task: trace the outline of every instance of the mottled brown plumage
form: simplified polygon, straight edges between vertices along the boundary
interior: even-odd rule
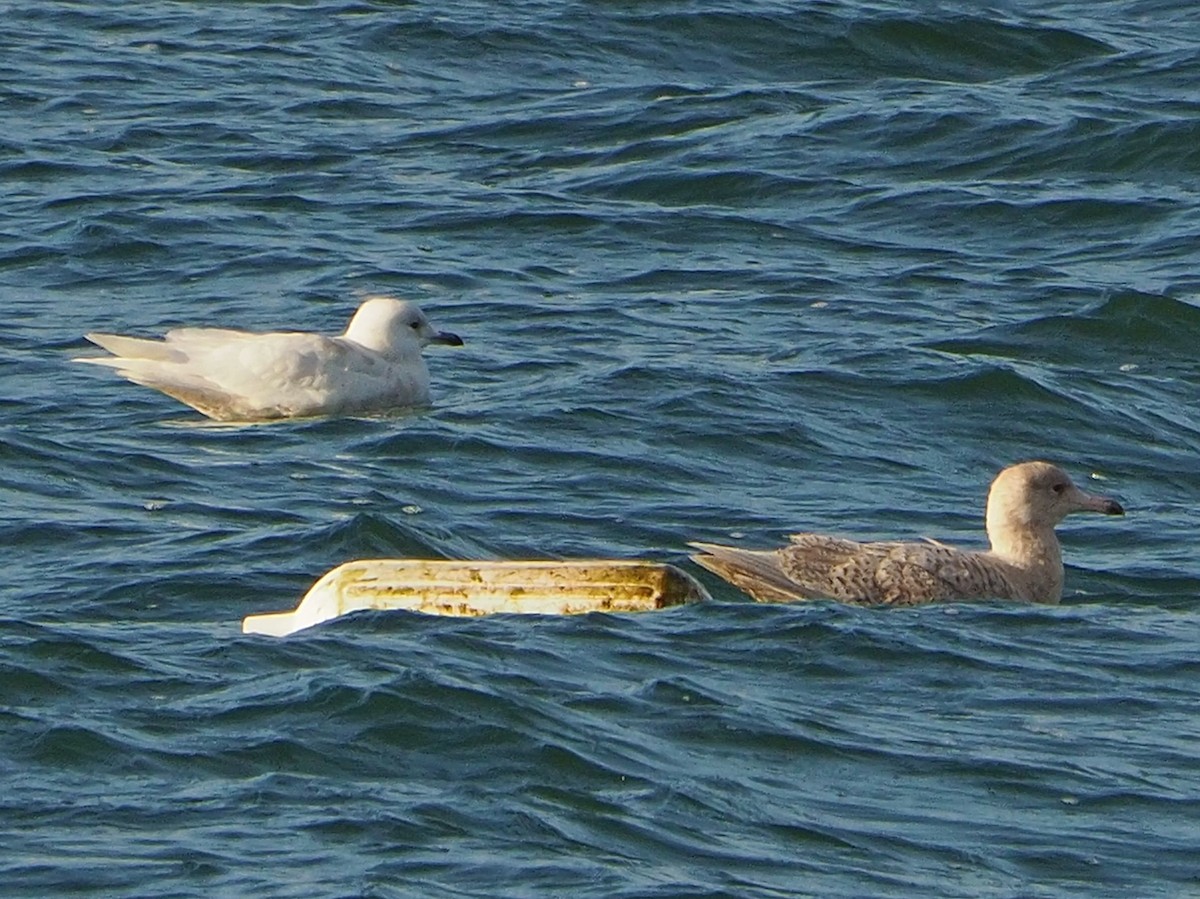
[[[993,599],[1054,603],[1061,599],[1063,576],[1061,550],[1054,528],[1066,515],[1083,510],[1112,515],[1124,514],[1119,502],[1081,492],[1062,469],[1045,462],[1026,462],[1006,468],[996,477],[989,492],[986,521],[991,550],[983,551],[962,550],[937,542],[861,542],[811,533],[791,535],[789,546],[767,552],[703,543],[690,544],[703,552],[691,558],[760,601],[830,599],[859,604],[914,605],[938,601]]]

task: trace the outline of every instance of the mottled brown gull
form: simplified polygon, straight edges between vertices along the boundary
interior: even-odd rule
[[[387,297],[372,297],[362,303],[343,334],[335,337],[299,332],[255,333],[215,328],[183,328],[169,331],[161,341],[98,333],[86,334],[88,340],[111,352],[113,356],[80,358],[76,361],[112,367],[129,381],[159,390],[214,419],[224,421],[254,421],[307,416],[369,414],[429,403],[429,374],[421,352],[428,343],[463,345],[457,334],[436,331],[416,304]]]
[[[791,535],[790,544],[777,550],[756,551],[705,543],[690,544],[703,552],[692,559],[760,601],[787,602],[809,599],[829,599],[858,604],[914,605],[938,601],[997,599],[1054,604],[1060,602],[1064,575],[1060,545],[1054,527],[1072,512],[1088,511],[1111,515],[1124,515],[1123,507],[1113,499],[1091,495],[1079,489],[1062,469],[1047,462],[1031,461],[1007,467],[994,479],[987,499],[986,527],[991,547],[989,551],[962,550],[931,540],[924,542],[860,542],[812,533]]]

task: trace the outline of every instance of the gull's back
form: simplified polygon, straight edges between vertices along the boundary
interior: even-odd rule
[[[884,542],[865,543],[819,534],[795,534],[789,545],[774,551],[753,551],[711,544],[693,543],[705,554],[692,556],[695,561],[761,601],[788,601],[826,599],[858,604],[915,605],[938,601],[985,599],[1027,599],[1017,572],[988,553],[960,550],[940,543]]]
[[[419,353],[396,362],[344,338],[297,332],[252,333],[214,328],[183,328],[170,331],[162,342],[110,335],[89,335],[89,339],[117,356],[86,361],[111,367],[131,381],[157,389],[217,420],[258,420],[300,416],[368,412],[427,403],[429,399],[428,371]]]

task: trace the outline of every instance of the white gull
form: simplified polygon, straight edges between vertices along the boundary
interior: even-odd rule
[[[1123,507],[1113,499],[1091,495],[1077,488],[1061,468],[1043,461],[1030,461],[1004,468],[993,481],[987,500],[986,527],[991,546],[989,551],[962,550],[937,542],[861,542],[811,533],[791,535],[789,545],[773,551],[756,551],[705,543],[690,544],[703,552],[692,559],[760,601],[828,599],[857,604],[914,605],[938,601],[994,599],[1057,604],[1061,598],[1064,575],[1060,545],[1054,527],[1072,512],[1088,511],[1111,515],[1124,515]]]
[[[434,330],[417,304],[388,297],[371,297],[361,304],[343,334],[335,337],[299,332],[256,333],[216,328],[182,328],[169,331],[161,341],[93,332],[85,337],[114,355],[103,357],[85,357],[74,360],[110,367],[132,382],[154,388],[219,421],[252,421],[311,416],[378,413],[405,407],[429,404],[429,372],[420,351],[430,342],[458,346],[463,342],[456,334]]]

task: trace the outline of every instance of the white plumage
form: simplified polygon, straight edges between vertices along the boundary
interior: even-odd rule
[[[309,416],[376,413],[429,403],[429,376],[421,351],[428,343],[463,344],[456,334],[434,330],[417,304],[386,297],[373,297],[362,303],[343,334],[335,337],[299,332],[256,333],[214,328],[182,328],[169,331],[161,341],[100,333],[87,333],[86,338],[114,355],[105,357],[83,357],[75,361],[111,367],[128,380],[160,391],[219,421],[250,421]]]

